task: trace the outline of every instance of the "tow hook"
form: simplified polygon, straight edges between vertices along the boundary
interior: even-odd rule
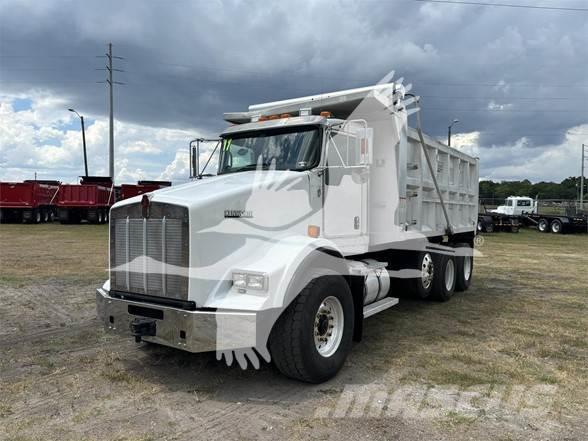
[[[143,336],[156,336],[156,322],[154,319],[136,318],[130,324],[130,329],[133,336],[134,336],[137,343],[141,342]]]

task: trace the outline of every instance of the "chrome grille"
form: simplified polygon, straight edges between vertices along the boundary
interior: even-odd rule
[[[167,204],[152,204],[149,218],[142,218],[140,204],[120,207],[111,213],[111,236],[110,240],[111,270],[111,289],[125,292],[187,300],[188,294],[188,232],[187,209]]]

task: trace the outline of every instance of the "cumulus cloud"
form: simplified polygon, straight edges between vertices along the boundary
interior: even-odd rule
[[[31,179],[36,173],[38,178],[63,180],[67,182],[75,182],[83,172],[82,140],[77,118],[64,109],[64,102],[58,99],[51,99],[45,94],[40,96],[30,95],[30,108],[21,110],[15,109],[16,96],[0,95],[0,180]],[[117,183],[134,182],[140,179],[156,179],[167,166],[175,161],[176,151],[181,148],[187,152],[187,142],[199,134],[183,130],[153,127],[119,121],[115,126],[116,155],[115,170]],[[108,123],[91,115],[87,118],[86,131],[89,171],[93,175],[107,175]],[[172,179],[187,179],[188,171],[182,176],[179,169]]]

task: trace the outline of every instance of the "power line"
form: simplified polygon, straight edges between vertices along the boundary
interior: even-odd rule
[[[443,0],[414,0],[420,2],[439,3],[450,4],[473,5],[484,6],[505,7],[516,8],[531,9],[548,10],[569,11],[584,12],[588,12],[588,8],[577,8],[565,7],[547,6],[525,5],[516,4],[498,3],[477,2],[471,1]]]

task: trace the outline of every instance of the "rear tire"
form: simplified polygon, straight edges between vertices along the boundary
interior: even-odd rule
[[[35,209],[33,212],[33,220],[32,218],[33,223],[38,224],[42,221],[42,214],[40,210],[39,209]]]
[[[43,222],[45,223],[49,222],[50,217],[49,212],[47,209],[43,209],[42,214],[43,218]]]
[[[335,376],[343,365],[351,349],[354,324],[354,310],[352,294],[345,279],[338,275],[327,275],[318,272],[287,308],[275,324],[269,339],[269,348],[273,363],[281,373],[291,378],[311,383],[321,383]]]
[[[494,225],[493,223],[489,223],[485,225],[484,231],[487,233],[493,233],[494,231]]]
[[[539,231],[545,233],[549,231],[549,223],[546,218],[541,218],[538,223],[538,225],[537,227]]]
[[[461,249],[461,253],[466,255],[460,255],[455,257],[457,271],[455,287],[455,291],[466,291],[470,286],[473,275],[474,262],[473,255],[473,250],[470,244],[466,243],[459,243],[455,244],[455,249]]]
[[[421,299],[425,299],[429,297],[432,291],[436,268],[435,259],[432,253],[427,251],[418,253],[416,271],[420,271],[421,277],[414,278],[409,280],[409,287],[412,293],[417,297]]]
[[[74,222],[72,222],[73,216],[73,212],[67,209],[60,209],[58,213],[59,213],[59,220],[61,224],[70,224]]]
[[[98,210],[97,215],[96,213],[97,218],[96,223],[98,224],[102,224],[103,222],[103,214],[102,210]]]
[[[436,256],[437,263],[436,266],[436,273],[434,277],[433,288],[433,298],[439,301],[448,301],[453,295],[455,290],[456,282],[457,266],[453,255],[440,254]]]
[[[563,225],[561,221],[558,219],[556,219],[552,221],[550,228],[551,228],[551,232],[555,234],[561,234],[563,229]]]

